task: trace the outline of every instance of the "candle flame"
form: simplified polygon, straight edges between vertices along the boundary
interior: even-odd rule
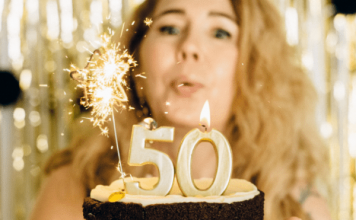
[[[200,121],[201,125],[205,127],[205,128],[209,128],[210,126],[210,109],[208,100],[207,100],[204,105],[202,109],[200,117]]]

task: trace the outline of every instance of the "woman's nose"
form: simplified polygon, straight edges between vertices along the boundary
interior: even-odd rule
[[[201,48],[201,43],[202,39],[199,38],[198,34],[193,32],[194,31],[190,31],[183,35],[178,47],[177,58],[178,62],[189,61],[196,61],[200,62],[203,60],[203,56]]]

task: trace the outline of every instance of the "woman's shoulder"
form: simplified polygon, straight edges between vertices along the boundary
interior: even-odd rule
[[[297,181],[293,188],[291,192],[291,196],[297,201],[301,204],[304,211],[312,220],[327,220],[331,219],[330,210],[329,212],[329,207],[325,198],[320,194],[318,190],[312,183],[308,183],[307,181],[306,181],[301,180]]]
[[[81,209],[84,197],[86,196],[86,192],[85,188],[82,183],[78,179],[74,177],[73,173],[73,169],[72,165],[66,165],[52,171],[42,184],[41,190],[34,208],[32,214],[31,219],[35,219],[39,220],[50,219],[54,220],[57,219],[65,219],[72,220],[83,219]]]

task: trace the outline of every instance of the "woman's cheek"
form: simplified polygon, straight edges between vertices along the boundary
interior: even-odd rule
[[[144,56],[143,70],[154,74],[158,74],[168,68],[168,67],[173,61],[174,57],[174,53],[169,45],[165,46],[166,45],[155,42],[154,41],[151,45],[147,45],[145,49],[146,53],[144,53],[145,58]]]

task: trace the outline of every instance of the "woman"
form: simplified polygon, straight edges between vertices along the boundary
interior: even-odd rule
[[[138,61],[139,65],[130,76],[130,88],[128,92],[131,106],[135,107],[137,111],[125,111],[117,116],[119,144],[125,172],[136,176],[157,175],[157,170],[152,166],[132,167],[126,166],[132,126],[148,116],[155,118],[159,125],[175,127],[174,143],[154,143],[149,146],[168,154],[175,162],[180,141],[189,130],[198,127],[200,112],[205,101],[210,100],[211,126],[222,132],[229,139],[233,153],[233,178],[243,178],[251,181],[266,194],[265,211],[265,219],[286,219],[292,216],[297,216],[303,219],[330,219],[325,201],[317,193],[313,186],[316,177],[325,177],[325,168],[326,153],[313,119],[316,94],[311,82],[299,66],[295,64],[291,48],[287,45],[282,27],[281,19],[276,10],[267,0],[148,0],[138,9],[134,18],[137,24],[132,26],[125,45]],[[50,174],[43,188],[33,214],[34,219],[82,219],[81,208],[84,197],[98,184],[108,184],[119,176],[115,166],[117,162],[117,153],[109,147],[114,144],[112,127],[109,139],[99,135],[97,131],[85,132],[72,143],[72,147],[53,157],[45,171]],[[215,154],[212,148],[203,143],[194,150],[192,172],[193,178],[215,177]],[[153,24],[148,27],[142,22],[146,17],[153,18]],[[143,72],[147,78],[134,77]]]

